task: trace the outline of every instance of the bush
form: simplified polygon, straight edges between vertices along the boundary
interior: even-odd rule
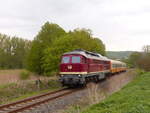
[[[142,69],[137,69],[136,71],[138,75],[141,75],[145,73],[146,72]]]
[[[29,79],[30,75],[30,72],[28,71],[22,71],[20,74],[20,79],[23,80]]]

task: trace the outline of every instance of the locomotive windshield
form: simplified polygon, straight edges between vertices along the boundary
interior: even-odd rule
[[[80,59],[81,61],[80,57],[81,56],[72,56],[72,63],[80,63]]]
[[[70,57],[68,56],[66,56],[62,58],[62,63],[69,63],[70,59]]]

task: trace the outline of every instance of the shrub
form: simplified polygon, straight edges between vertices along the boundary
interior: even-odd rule
[[[29,79],[30,75],[30,72],[28,71],[22,71],[20,74],[20,79],[23,80]]]
[[[145,73],[146,72],[142,69],[138,69],[136,70],[138,75],[141,75]]]

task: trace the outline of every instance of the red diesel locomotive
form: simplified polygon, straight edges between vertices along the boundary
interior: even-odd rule
[[[122,62],[109,59],[108,58],[101,55],[100,54],[87,51],[83,50],[74,50],[74,51],[66,53],[63,54],[60,66],[60,82],[61,82],[63,86],[69,86],[80,85],[84,85],[89,81],[98,81],[105,78],[108,74],[112,74],[121,72],[126,71],[126,64]]]

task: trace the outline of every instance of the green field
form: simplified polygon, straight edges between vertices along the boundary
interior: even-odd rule
[[[146,73],[139,76],[134,80],[119,91],[120,92],[115,93],[111,96],[106,99],[100,103],[92,106],[84,111],[83,113],[150,113],[150,72],[148,73]]]

